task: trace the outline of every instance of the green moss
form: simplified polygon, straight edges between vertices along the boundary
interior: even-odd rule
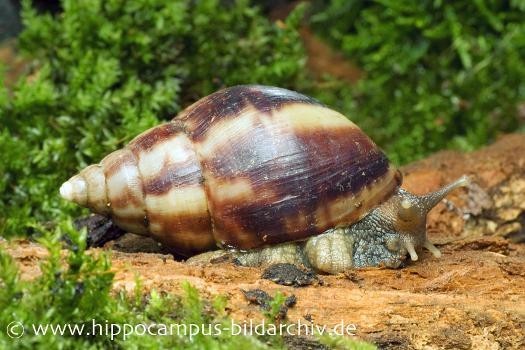
[[[337,337],[324,335],[318,337],[320,343],[326,346],[330,349],[353,350],[377,350],[376,346],[367,342],[357,340],[349,338],[341,337]]]
[[[395,0],[365,1],[335,1],[318,3],[310,20],[317,31],[359,65],[366,72],[366,77],[354,89],[346,88],[347,98],[342,100],[342,108],[381,145],[396,162],[405,162],[416,159],[438,150],[451,147],[469,150],[487,143],[501,133],[516,130],[519,123],[518,105],[525,100],[525,67],[523,63],[525,56],[525,7],[519,1],[410,1],[400,2]]]

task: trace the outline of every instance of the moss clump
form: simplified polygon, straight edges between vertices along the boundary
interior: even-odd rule
[[[386,148],[388,154],[397,162],[407,162],[443,148],[454,147],[469,149],[485,144],[502,132],[517,130],[519,122],[518,104],[525,101],[525,21],[525,6],[519,1],[410,1],[383,0],[379,1],[344,1],[318,2],[310,20],[317,31],[359,65],[367,75],[354,89],[345,89],[352,98],[343,99],[342,108],[381,145]]]

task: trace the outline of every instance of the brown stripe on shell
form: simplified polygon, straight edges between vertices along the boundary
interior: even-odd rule
[[[150,236],[146,226],[144,222],[144,218],[142,218],[142,223],[140,219],[133,215],[125,216],[127,215],[111,215],[112,222],[117,226],[129,232],[134,233],[145,236]]]
[[[142,183],[137,170],[137,166],[134,155],[128,150],[124,148],[111,153],[100,162],[105,176],[108,202],[110,203],[111,208],[125,208],[129,202],[135,207],[143,206],[142,189]]]
[[[160,173],[155,178],[145,181],[144,186],[144,190],[146,194],[151,194],[158,195],[167,192],[174,187],[181,187],[193,185],[197,185],[203,182],[200,166],[192,160],[187,160],[189,161],[175,164],[168,164],[166,162]]]
[[[161,222],[163,223],[156,232],[152,233],[152,236],[165,245],[172,248],[178,253],[186,256],[190,256],[200,252],[210,250],[216,247],[216,242],[210,230],[210,219],[208,215],[199,217],[192,213],[185,215],[179,215],[175,217],[153,216],[152,220],[156,222]]]
[[[145,207],[142,188],[142,181],[139,174],[135,157],[130,150],[125,148],[117,151],[110,154],[101,161],[106,183],[107,199],[110,206],[111,215],[114,221],[121,227],[131,232],[142,234],[147,234],[147,229],[145,225]]]
[[[152,236],[182,254],[194,253],[209,249],[215,245],[212,233],[212,228],[199,160],[193,148],[193,144],[185,133],[179,123],[172,122],[149,130],[144,133],[144,137],[151,135],[157,141],[147,143],[138,138],[129,145],[138,161],[138,168],[143,181],[143,188],[150,232]]]
[[[277,110],[287,105],[297,103],[316,105],[321,103],[312,98],[290,90],[280,88],[257,85],[241,85],[224,89],[214,93],[198,101],[189,107],[175,118],[183,122],[194,142],[198,142],[205,138],[208,131],[213,128],[215,123],[226,118],[235,118],[243,113],[247,107],[254,107],[259,113],[266,113]]]
[[[135,137],[127,146],[131,149],[134,154],[138,154],[138,153],[151,150],[156,144],[161,143],[170,138],[175,134],[176,134],[184,130],[179,122],[170,122],[149,129]]]
[[[93,212],[104,215],[110,212],[108,205],[108,200],[107,196],[106,183],[104,173],[102,167],[98,164],[93,164],[83,169],[80,174],[86,181],[88,187],[87,192],[87,205]]]
[[[286,122],[288,114],[277,111],[272,114],[273,121],[269,123],[262,118],[256,119],[251,128],[245,128],[232,136],[229,143],[221,142],[215,145],[214,140],[208,138],[196,144],[198,150],[207,148],[208,143],[214,144],[213,153],[208,151],[202,159],[210,210],[214,220],[215,236],[223,245],[246,249],[257,247],[262,245],[302,239],[322,232],[332,227],[351,223],[358,217],[363,216],[369,205],[356,206],[355,199],[366,202],[367,198],[360,198],[359,194],[372,186],[386,197],[399,185],[393,179],[395,173],[389,166],[387,158],[367,136],[353,124],[314,123],[308,127]],[[234,196],[225,194],[224,188],[232,187],[241,182],[244,189]],[[350,205],[346,207],[332,205],[346,198]],[[228,123],[220,123],[226,129]],[[214,129],[215,134],[222,133]]]
[[[179,124],[169,123],[146,131],[145,136],[150,135],[155,135],[157,142],[148,144],[144,149],[145,142],[132,142],[129,146],[138,160],[139,168],[144,184],[143,189],[146,194],[153,194],[160,195],[171,190],[174,187],[178,187],[199,184],[203,182],[202,173],[200,167],[200,163],[194,150],[193,145]],[[159,132],[155,129],[163,130]],[[162,138],[158,136],[162,134]]]

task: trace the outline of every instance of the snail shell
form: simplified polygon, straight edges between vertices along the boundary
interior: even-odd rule
[[[150,236],[183,254],[192,254],[214,248],[217,244],[240,249],[249,249],[283,242],[302,240],[331,228],[349,225],[359,220],[373,208],[390,197],[400,184],[401,176],[371,139],[343,115],[324,106],[312,98],[281,88],[251,85],[231,87],[212,94],[196,102],[171,121],[145,131],[123,148],[108,155],[98,164],[89,166],[61,186],[62,197],[89,208],[96,213],[110,216],[116,224],[127,231]]]

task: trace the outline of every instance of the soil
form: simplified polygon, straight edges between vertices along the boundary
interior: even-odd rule
[[[29,73],[28,68],[28,64],[18,53],[16,49],[16,45],[15,40],[11,39],[0,42],[0,62],[5,68],[5,76],[3,82],[7,88],[11,88],[15,85],[17,78],[24,73]]]
[[[417,193],[431,191],[463,174],[471,175],[477,184],[466,190],[458,190],[431,212],[428,225],[430,239],[441,244],[443,258],[437,259],[425,250],[417,262],[409,262],[406,267],[397,270],[378,268],[354,270],[336,276],[320,276],[318,283],[301,287],[283,286],[262,278],[263,268],[246,268],[224,261],[204,266],[191,266],[164,253],[157,243],[128,234],[101,249],[112,249],[113,269],[116,273],[114,289],[133,291],[137,274],[141,277],[145,290],[155,289],[179,294],[181,281],[189,281],[205,295],[226,294],[231,317],[239,321],[264,319],[260,307],[246,298],[245,291],[260,290],[273,295],[279,290],[287,296],[295,295],[296,303],[287,310],[287,322],[306,322],[333,327],[341,323],[355,325],[357,337],[370,341],[385,349],[519,349],[525,347],[525,247],[523,243],[525,235],[525,135],[507,135],[489,147],[467,154],[445,151],[403,168],[404,187]],[[43,248],[32,242],[23,241],[9,244],[9,249],[20,265],[23,278],[31,278],[39,274],[39,262],[47,255]],[[291,338],[287,343],[292,348],[324,348],[306,338]]]
[[[346,57],[316,36],[309,27],[303,26],[300,31],[301,39],[307,53],[307,66],[310,72],[317,78],[322,80],[322,77],[328,75],[349,83],[353,84],[363,77],[364,73]]]

